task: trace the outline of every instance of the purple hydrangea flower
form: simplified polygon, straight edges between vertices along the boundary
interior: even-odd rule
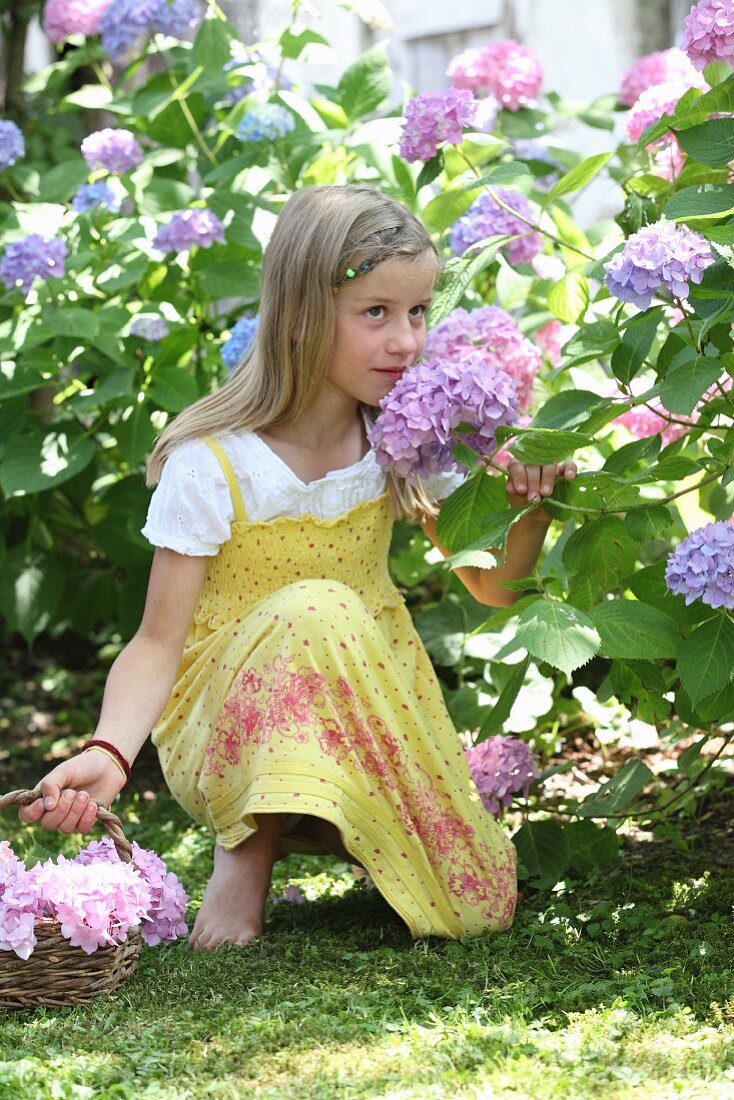
[[[682,48],[699,71],[711,62],[721,62],[734,63],[734,6],[730,0],[701,0],[691,10],[684,20]]]
[[[460,144],[463,137],[463,128],[474,124],[478,104],[468,89],[447,89],[418,95],[409,101],[405,114],[405,122],[400,143],[400,153],[408,162],[427,161],[433,157],[442,143]]]
[[[665,576],[668,587],[675,593],[684,596],[687,605],[698,599],[712,608],[723,607],[734,611],[734,525],[721,521],[708,524],[690,533],[669,556]]]
[[[65,273],[65,263],[67,252],[66,243],[60,238],[46,239],[34,234],[8,245],[0,263],[0,279],[8,290],[14,289],[19,283],[22,291],[27,294],[36,277],[46,280],[52,277],[63,277]]]
[[[12,120],[0,119],[0,169],[11,166],[20,157],[25,156],[25,148],[23,134],[17,125]]]
[[[466,751],[471,772],[484,806],[491,814],[499,814],[500,807],[509,808],[515,793],[522,792],[526,798],[532,781],[540,775],[537,756],[525,742],[515,737],[498,735],[489,737]]]
[[[516,237],[501,247],[511,264],[528,263],[542,250],[542,238],[520,219],[500,205],[490,193],[482,193],[472,204],[468,211],[453,224],[449,244],[454,255],[461,255],[471,246],[485,238],[503,235]],[[518,215],[531,221],[533,217],[530,206],[524,196],[511,190],[494,187],[494,192],[503,203]]]
[[[668,296],[683,299],[689,294],[689,283],[700,284],[705,269],[714,261],[708,241],[701,235],[684,226],[677,226],[673,222],[662,220],[639,230],[628,238],[622,250],[614,255],[605,265],[605,282],[610,292],[622,301],[633,303],[643,310],[648,308],[656,294],[663,292]]]
[[[168,223],[159,229],[154,239],[154,247],[164,252],[173,251],[178,253],[194,247],[210,248],[214,242],[225,243],[224,230],[223,225],[215,214],[204,208],[195,208],[177,212]]]
[[[100,19],[112,0],[46,0],[43,12],[43,29],[53,44],[60,45],[67,36],[74,34],[89,36],[97,35],[100,30]]]
[[[453,457],[452,448],[458,440],[453,433],[463,423],[472,428],[465,441],[484,455],[494,450],[496,428],[516,423],[518,404],[516,386],[506,373],[489,364],[483,356],[475,352],[460,361],[440,357],[423,361],[407,371],[380,403],[380,412],[369,434],[379,464],[410,480],[440,471],[465,470]]]
[[[89,135],[81,142],[81,152],[91,170],[103,169],[111,173],[124,173],[138,166],[142,162],[143,151],[132,133],[125,129],[104,128]]]
[[[671,81],[682,83],[686,88],[695,87],[705,90],[708,86],[703,78],[694,67],[686,54],[675,46],[666,50],[652,53],[639,58],[622,76],[619,95],[619,103],[631,107],[645,90],[651,86]]]
[[[100,22],[103,48],[112,60],[120,59],[141,34],[163,33],[176,37],[182,37],[197,25],[202,16],[194,0],[175,0],[171,3],[166,0],[113,0],[103,13]]]
[[[538,348],[522,334],[513,317],[498,306],[485,306],[469,311],[458,307],[427,333],[423,354],[428,358],[438,357],[461,360],[472,354],[480,355],[491,366],[505,372],[516,384],[520,411],[525,411],[530,403],[534,381],[542,361]]]
[[[256,142],[265,140],[274,141],[284,136],[295,129],[295,120],[291,112],[279,104],[263,103],[255,106],[244,115],[237,129],[237,137],[242,141]]]
[[[221,352],[222,360],[229,369],[234,368],[241,360],[252,344],[259,324],[259,315],[252,317],[244,317],[237,321],[231,330],[228,340],[223,344]]]
[[[516,111],[535,102],[540,92],[543,80],[543,72],[537,55],[528,48],[511,39],[491,41],[482,48],[467,50],[450,61],[447,74],[455,87],[470,90],[481,95],[492,94],[503,108]]]
[[[100,206],[104,206],[113,213],[119,212],[121,204],[119,197],[102,180],[97,182],[80,185],[72,201],[73,209],[81,213],[87,212]]]
[[[169,335],[169,331],[168,326],[164,318],[157,315],[146,314],[138,314],[134,319],[129,330],[132,335],[148,341],[157,342]]]

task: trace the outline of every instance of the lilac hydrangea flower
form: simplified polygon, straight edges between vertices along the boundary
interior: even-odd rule
[[[197,25],[202,17],[195,0],[175,0],[171,3],[166,0],[113,0],[103,13],[100,22],[103,48],[112,60],[120,59],[141,34],[163,33],[176,37],[182,37]]]
[[[530,404],[534,381],[541,364],[541,357],[537,347],[521,333],[513,317],[498,306],[485,306],[469,311],[458,307],[427,333],[424,349],[426,358],[442,357],[461,361],[471,354],[480,355],[491,366],[505,372],[516,384],[520,411],[525,411]]]
[[[454,255],[461,255],[467,248],[485,238],[502,235],[516,237],[501,247],[511,264],[528,263],[542,250],[542,238],[520,219],[500,205],[490,193],[482,193],[474,201],[468,211],[453,224],[450,237],[450,246]],[[503,203],[518,215],[532,221],[532,210],[524,196],[511,190],[494,187],[494,192]]]
[[[447,89],[418,95],[409,101],[406,108],[405,121],[400,143],[400,154],[409,162],[429,160],[434,156],[442,143],[460,144],[463,137],[463,128],[472,125],[475,119],[477,103],[471,92],[465,89]]]
[[[605,281],[610,292],[622,301],[633,303],[643,310],[649,307],[655,295],[662,292],[668,296],[683,299],[689,294],[689,283],[700,284],[705,270],[714,260],[708,241],[701,235],[684,226],[677,226],[673,222],[662,220],[631,235],[620,252],[616,253],[604,266],[606,272]]]
[[[621,104],[631,107],[645,90],[649,87],[670,81],[675,81],[686,88],[695,87],[703,91],[708,87],[703,77],[694,67],[687,55],[680,49],[673,47],[662,51],[658,51],[641,57],[622,75],[618,99]]]
[[[282,896],[273,896],[272,901],[273,905],[277,905],[283,903],[300,906],[304,904],[305,899],[299,887],[293,884],[289,884],[285,886]]]
[[[478,94],[492,94],[503,108],[514,111],[534,103],[540,93],[543,80],[543,72],[537,55],[528,48],[511,39],[490,42],[480,49],[469,49],[452,59],[446,72],[455,87],[470,90]]]
[[[11,166],[19,158],[25,156],[25,147],[23,135],[20,129],[12,120],[0,119],[0,169]]]
[[[721,521],[708,524],[690,533],[675,549],[668,558],[665,576],[667,586],[672,592],[684,596],[687,605],[698,599],[712,608],[723,607],[734,611],[734,525]]]
[[[27,960],[37,943],[34,927],[39,907],[39,891],[30,878],[23,863],[15,857],[8,843],[2,841],[3,849],[0,853],[0,950],[11,950],[22,960]]]
[[[274,141],[284,136],[295,129],[295,120],[291,112],[280,104],[264,103],[253,107],[244,115],[237,129],[237,137],[242,141],[256,142],[265,140]]]
[[[521,792],[526,798],[532,781],[540,775],[537,756],[525,742],[518,738],[498,735],[489,737],[475,746],[465,751],[473,778],[485,809],[495,815],[500,813],[500,807],[509,808],[515,794]]]
[[[193,208],[175,213],[170,222],[160,228],[153,241],[154,247],[164,252],[173,251],[178,253],[194,247],[210,248],[214,242],[225,243],[224,228],[218,217],[206,208]]]
[[[734,6],[730,0],[699,0],[684,19],[682,48],[699,71],[711,62],[721,62],[734,63]]]
[[[241,360],[252,344],[259,324],[259,315],[252,317],[244,317],[237,321],[231,330],[228,340],[223,344],[221,352],[222,360],[229,369],[234,368]]]
[[[60,45],[68,35],[76,34],[94,36],[100,32],[100,19],[112,0],[46,0],[43,12],[43,29],[53,44]]]
[[[148,341],[157,342],[169,335],[169,331],[168,326],[164,318],[157,315],[145,314],[138,314],[134,319],[129,330],[132,335]]]
[[[143,151],[132,133],[125,129],[104,128],[89,135],[81,142],[81,152],[91,170],[103,169],[111,173],[124,173],[138,166],[142,162]]]
[[[407,371],[380,403],[380,413],[369,433],[378,463],[401,477],[413,480],[439,471],[466,470],[452,455],[455,430],[464,423],[472,429],[465,440],[482,454],[494,451],[496,430],[500,425],[516,423],[518,402],[515,384],[506,373],[488,364],[484,357],[475,352],[460,361],[439,357],[423,361]]]
[[[115,194],[107,184],[102,181],[80,185],[72,200],[72,206],[75,211],[82,213],[87,212],[100,206],[104,206],[113,213],[119,212],[121,204],[119,197]]]
[[[36,277],[46,280],[53,277],[63,277],[65,273],[65,263],[67,252],[66,243],[60,238],[46,239],[34,234],[7,245],[0,264],[0,279],[8,290],[14,289],[19,283],[22,291],[27,294]]]
[[[132,863],[121,866],[134,867],[141,877],[149,893],[146,909],[140,920],[140,931],[145,942],[151,947],[163,942],[171,942],[187,932],[187,927],[184,918],[188,897],[178,877],[167,869],[165,862],[153,851],[142,848],[134,841],[132,847]],[[100,841],[92,842],[75,857],[74,863],[88,866],[103,863],[119,864],[119,857],[110,837]]]

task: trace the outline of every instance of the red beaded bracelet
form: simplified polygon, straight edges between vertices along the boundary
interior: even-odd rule
[[[105,750],[109,753],[117,760],[124,771],[126,782],[130,780],[131,774],[131,769],[130,765],[119,749],[111,743],[101,739],[91,739],[82,745],[80,752],[83,752],[88,749],[98,747]]]

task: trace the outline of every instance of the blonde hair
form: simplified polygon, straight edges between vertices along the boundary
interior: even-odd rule
[[[180,414],[164,431],[153,450],[146,471],[149,486],[159,481],[164,463],[174,449],[195,439],[229,431],[259,431],[295,420],[309,408],[320,392],[336,332],[335,295],[350,269],[356,276],[393,257],[419,258],[437,251],[424,227],[408,209],[371,186],[355,185],[309,186],[294,193],[283,206],[263,257],[259,325],[249,351],[222,385]],[[423,487],[388,473],[388,488],[395,513],[415,518],[437,512]],[[373,422],[379,410],[367,407],[365,417]]]

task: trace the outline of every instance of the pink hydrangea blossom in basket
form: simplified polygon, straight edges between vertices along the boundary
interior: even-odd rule
[[[133,862],[122,863],[111,839],[92,843],[71,861],[61,855],[55,860],[48,859],[28,869],[15,855],[8,841],[0,842],[0,950],[14,951],[21,959],[28,959],[37,942],[34,930],[37,921],[50,917],[58,922],[62,936],[89,955],[103,945],[124,943],[130,930],[139,929],[143,939],[149,945],[172,941],[187,931],[184,915],[188,898],[176,875],[168,871],[158,856],[133,844]]]

